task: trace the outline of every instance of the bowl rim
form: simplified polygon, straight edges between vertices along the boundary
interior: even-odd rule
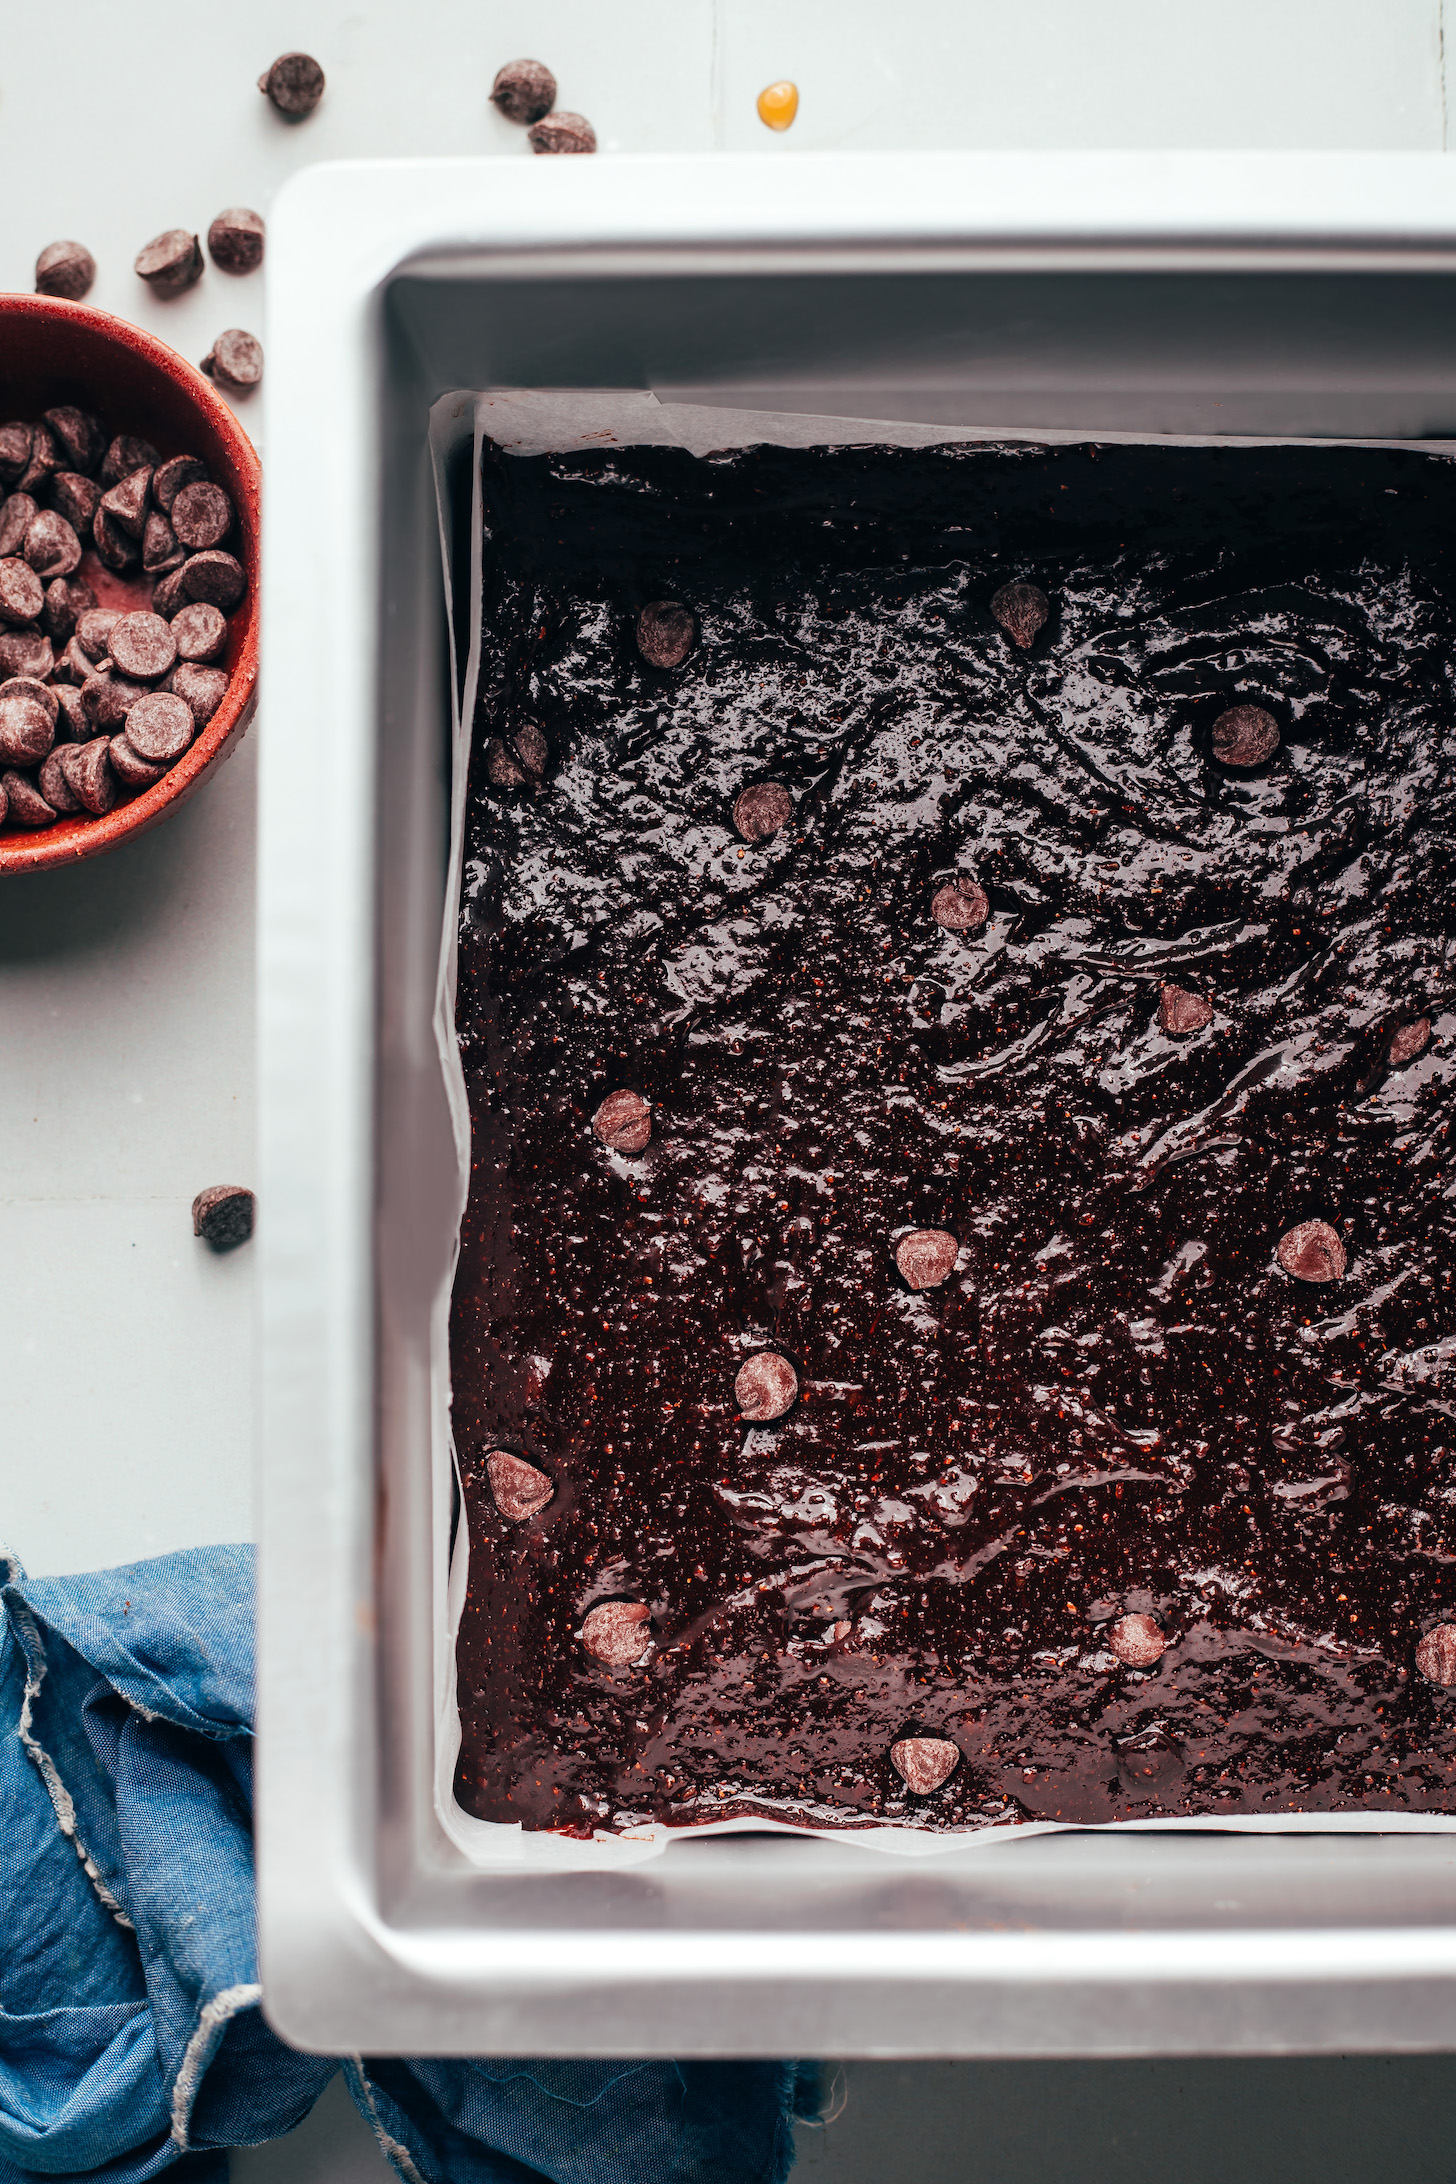
[[[139,358],[203,413],[228,452],[236,480],[241,553],[249,581],[241,611],[244,616],[241,643],[225,693],[215,713],[184,754],[159,781],[128,802],[82,825],[72,824],[24,835],[0,834],[0,875],[73,865],[111,849],[165,819],[237,745],[254,715],[257,697],[260,607],[259,584],[261,462],[246,429],[207,378],[175,349],[144,327],[84,304],[22,292],[0,293],[0,340],[5,321],[30,320],[62,325],[70,321]]]

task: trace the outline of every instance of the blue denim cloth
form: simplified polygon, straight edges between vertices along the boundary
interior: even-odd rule
[[[251,1831],[253,1562],[251,1548],[230,1546],[179,1553],[96,1574],[31,1581],[11,1562],[0,1603],[0,2184],[85,2171],[94,2184],[134,2184],[176,2164],[179,2184],[226,2184],[226,2147],[261,2143],[297,2125],[339,2066],[286,2048],[263,2022],[255,1952]],[[781,2184],[793,2160],[793,2125],[813,2078],[794,2064],[351,2059],[344,2064],[351,2092],[397,2171],[412,2184]]]

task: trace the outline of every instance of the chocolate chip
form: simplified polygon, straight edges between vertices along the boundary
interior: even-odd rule
[[[138,253],[134,265],[135,272],[158,296],[169,297],[180,295],[197,282],[204,270],[204,261],[197,236],[182,228],[162,232],[154,238]]]
[[[182,487],[175,497],[171,512],[171,526],[178,539],[190,550],[205,550],[221,545],[230,532],[233,522],[233,507],[227,493],[210,482],[196,481]]]
[[[990,612],[1018,648],[1028,649],[1048,618],[1050,607],[1046,594],[1037,586],[1019,581],[1002,586],[990,600]]]
[[[554,1495],[554,1483],[549,1476],[534,1466],[508,1451],[494,1450],[487,1456],[486,1467],[493,1499],[500,1514],[513,1522],[528,1519],[547,1505]]]
[[[206,726],[216,712],[228,689],[228,676],[223,670],[181,662],[168,679],[168,689],[186,704],[197,729]]]
[[[1415,1659],[1420,1673],[1429,1681],[1444,1686],[1456,1685],[1456,1624],[1441,1622],[1426,1632],[1417,1645]]]
[[[186,558],[186,550],[177,539],[165,515],[154,508],[147,516],[142,536],[142,568],[145,575],[157,579],[181,566]]]
[[[525,785],[527,778],[525,771],[500,737],[492,737],[487,740],[485,752],[485,768],[487,779],[491,786],[503,791],[518,789]]]
[[[766,1422],[784,1415],[796,1400],[798,1389],[797,1373],[787,1359],[771,1350],[751,1356],[740,1369],[735,1379],[735,1397],[743,1417],[754,1422]]]
[[[751,843],[757,843],[771,838],[790,820],[794,809],[792,797],[785,787],[775,782],[752,784],[740,792],[734,804],[732,814],[735,827],[742,837]]]
[[[67,466],[67,460],[59,442],[47,425],[40,423],[33,428],[30,460],[19,482],[20,491],[38,493],[47,486],[54,476]]]
[[[33,627],[7,629],[0,633],[0,677],[26,677],[43,683],[53,674],[55,662],[53,649],[48,637]]]
[[[106,451],[98,476],[103,491],[110,489],[140,469],[155,469],[160,459],[157,450],[149,443],[135,435],[122,434],[113,439]]]
[[[279,56],[258,80],[258,86],[279,112],[292,119],[302,118],[313,111],[322,97],[325,87],[325,75],[317,61],[305,53],[291,52]]]
[[[1204,1027],[1212,1020],[1214,1011],[1211,1003],[1205,998],[1170,984],[1162,987],[1159,1004],[1159,1021],[1164,1032],[1174,1036],[1188,1034]]]
[[[72,527],[83,542],[90,537],[95,514],[101,498],[101,487],[93,478],[76,471],[61,471],[51,480],[50,493],[52,506]]]
[[[109,737],[102,735],[80,745],[69,743],[60,746],[60,763],[68,785],[87,811],[96,816],[104,815],[116,803],[118,783],[110,764]]]
[[[60,740],[77,742],[86,740],[90,733],[90,724],[86,718],[79,688],[72,685],[53,685],[58,702],[57,735]]]
[[[990,907],[987,895],[976,882],[966,877],[958,877],[937,890],[932,899],[931,914],[935,922],[946,930],[957,933],[976,930],[986,921]]]
[[[206,468],[197,458],[185,455],[172,458],[156,467],[152,482],[152,497],[156,507],[169,514],[177,494],[183,486],[206,478]]]
[[[94,729],[110,734],[122,729],[130,712],[142,697],[153,695],[142,686],[113,675],[108,668],[94,673],[81,688],[83,708]]]
[[[37,829],[52,824],[57,816],[55,809],[49,805],[25,774],[14,771],[0,772],[0,796],[4,797],[10,822],[29,829]]]
[[[152,469],[143,465],[105,493],[100,504],[100,510],[132,537],[139,541],[143,533],[149,503]]]
[[[1332,1227],[1320,1220],[1311,1220],[1296,1225],[1281,1237],[1276,1252],[1279,1262],[1289,1274],[1305,1282],[1318,1283],[1340,1278],[1346,1271],[1346,1253],[1344,1245]]]
[[[592,1608],[584,1618],[580,1634],[581,1642],[587,1651],[604,1664],[615,1667],[628,1666],[640,1660],[651,1642],[650,1611],[646,1605],[632,1601],[608,1600]]]
[[[233,275],[243,275],[254,271],[263,261],[265,245],[265,224],[261,215],[247,208],[235,207],[219,213],[208,229],[208,248],[214,262],[220,270]]]
[[[97,607],[84,613],[77,622],[75,633],[76,641],[86,658],[94,664],[109,655],[110,636],[118,621],[122,618],[119,611],[111,608]]]
[[[1265,763],[1279,745],[1280,735],[1276,722],[1268,712],[1253,706],[1240,704],[1226,710],[1214,721],[1211,738],[1214,757],[1224,766],[1245,769],[1255,768]]]
[[[181,608],[170,624],[178,659],[190,663],[206,663],[216,660],[225,648],[228,627],[226,619],[216,607],[205,603],[194,603]]]
[[[537,122],[550,112],[556,98],[557,84],[553,74],[543,63],[523,58],[506,64],[496,74],[489,96],[490,100],[507,120],[526,127]]]
[[[82,614],[94,608],[96,604],[95,592],[83,580],[65,576],[56,578],[46,586],[42,619],[45,631],[55,645],[64,645],[70,639]]]
[[[695,617],[686,607],[671,601],[654,601],[643,606],[637,617],[636,642],[642,658],[655,667],[666,670],[679,667],[692,648],[696,633]]]
[[[72,240],[61,240],[49,244],[40,251],[35,264],[34,285],[36,293],[78,302],[88,293],[94,282],[97,270],[94,258],[84,245]]]
[[[145,788],[162,779],[167,770],[165,766],[153,764],[139,757],[124,731],[112,738],[109,748],[113,770],[123,785],[133,789]]]
[[[1105,1644],[1123,1664],[1137,1668],[1148,1668],[1159,1659],[1166,1649],[1167,1641],[1160,1625],[1154,1617],[1144,1614],[1126,1614],[1110,1624],[1105,1633]]]
[[[214,1251],[221,1252],[233,1249],[251,1237],[255,1227],[256,1200],[253,1192],[243,1186],[212,1186],[198,1193],[192,1204],[193,1235],[203,1239]]]
[[[601,1142],[609,1148],[627,1154],[637,1154],[644,1150],[651,1136],[651,1107],[642,1096],[624,1088],[612,1093],[601,1103],[592,1118],[592,1127]]]
[[[264,365],[263,348],[255,335],[243,329],[231,328],[219,335],[200,365],[201,370],[223,387],[240,394],[249,393],[260,384]]]
[[[955,1769],[961,1757],[959,1746],[947,1739],[916,1735],[898,1740],[891,1747],[890,1756],[895,1769],[915,1795],[928,1796],[941,1787]]]
[[[82,545],[73,527],[64,517],[52,510],[39,511],[25,534],[24,558],[44,583],[71,575],[81,561]]]
[[[0,510],[0,558],[21,555],[28,530],[39,512],[37,503],[31,495],[17,491],[6,500]]]
[[[914,1230],[901,1237],[895,1247],[895,1258],[900,1274],[912,1290],[921,1291],[940,1286],[954,1270],[959,1252],[958,1240],[949,1232],[941,1229]]]
[[[564,110],[549,114],[529,128],[528,139],[534,152],[540,154],[591,154],[597,151],[597,139],[591,124],[581,115]]]
[[[12,556],[0,559],[0,621],[30,624],[39,620],[44,604],[44,589],[39,578],[23,559]]]
[[[99,418],[74,406],[62,405],[44,411],[43,421],[50,429],[72,471],[88,477],[95,471],[105,451],[106,441],[104,428]]]
[[[205,551],[193,555],[176,574],[186,599],[212,604],[227,612],[237,605],[247,588],[246,574],[238,560],[226,551]]]
[[[182,755],[192,742],[196,728],[192,712],[182,696],[170,692],[150,691],[132,701],[125,713],[125,733],[130,744],[140,757],[153,763],[169,765]]]
[[[171,627],[163,618],[142,610],[120,616],[111,632],[109,651],[115,668],[123,675],[139,682],[158,682],[176,663],[176,646]]]
[[[41,766],[37,777],[39,793],[58,814],[71,815],[80,812],[84,807],[67,782],[61,760],[64,751],[74,747],[67,742],[54,747]]]
[[[29,465],[32,440],[32,428],[28,423],[14,422],[0,428],[0,482],[8,486],[16,486]]]
[[[187,595],[183,587],[186,566],[185,562],[176,569],[168,573],[154,586],[150,604],[153,612],[168,620],[173,619],[188,602]]]
[[[9,766],[26,767],[39,763],[50,751],[54,742],[59,706],[55,693],[44,685],[29,678],[15,677],[0,683],[0,761]]]
[[[1421,1017],[1398,1028],[1390,1040],[1387,1053],[1390,1068],[1401,1068],[1416,1058],[1425,1050],[1430,1038],[1430,1021],[1428,1017]]]
[[[104,566],[116,573],[124,572],[139,559],[138,544],[111,515],[103,504],[99,505],[93,518],[92,541],[97,554]]]

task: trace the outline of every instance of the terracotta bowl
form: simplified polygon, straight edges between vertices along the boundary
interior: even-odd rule
[[[0,873],[30,871],[74,863],[109,849],[166,818],[241,739],[255,708],[258,659],[261,464],[247,435],[208,379],[156,337],[124,321],[82,305],[29,294],[0,294],[0,422],[36,420],[49,407],[70,403],[99,415],[111,433],[130,432],[149,440],[163,456],[195,454],[232,499],[237,521],[228,545],[247,573],[247,592],[231,615],[223,664],[230,677],[225,697],[206,726],[159,782],[117,803],[106,815],[63,816],[42,831],[0,826]],[[147,606],[151,580],[106,570],[89,547],[78,571],[105,606],[129,609]]]

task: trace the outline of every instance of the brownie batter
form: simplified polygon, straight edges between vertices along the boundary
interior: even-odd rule
[[[1442,459],[1376,450],[1091,447],[620,451],[515,459],[487,447],[483,660],[470,785],[458,1018],[473,1121],[472,1174],[451,1334],[470,1590],[459,1637],[460,1803],[479,1817],[574,1833],[751,1814],[828,1825],[1452,1809],[1456,1658],[1456,1306],[1452,1305],[1453,755],[1453,472]]]

